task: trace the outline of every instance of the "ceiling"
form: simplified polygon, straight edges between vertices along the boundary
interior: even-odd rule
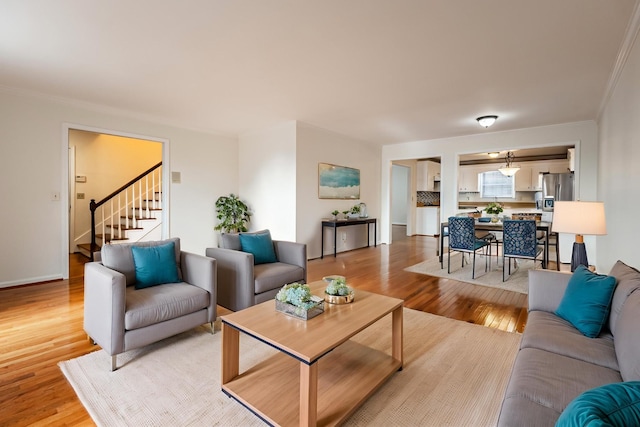
[[[474,121],[477,116],[495,113],[500,117],[490,132],[596,119],[637,1],[633,0],[398,0],[191,0],[182,2],[167,0],[112,0],[101,2],[78,0],[3,0],[0,6],[0,87],[80,102],[87,106],[119,111],[132,116],[225,135],[235,135],[266,128],[287,120],[298,120],[377,145],[488,132]]]

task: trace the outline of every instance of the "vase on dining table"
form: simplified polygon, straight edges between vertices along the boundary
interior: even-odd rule
[[[498,214],[493,214],[491,217],[491,222],[493,223],[497,223],[499,222],[499,218]]]

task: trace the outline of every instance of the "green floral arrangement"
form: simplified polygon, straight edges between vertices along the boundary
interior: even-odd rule
[[[339,278],[331,281],[325,289],[325,293],[332,295],[347,296],[353,292],[351,288],[346,285],[346,280],[343,278]]]
[[[486,213],[488,214],[497,215],[503,212],[503,208],[501,204],[494,202],[490,202],[485,209]]]
[[[361,210],[359,205],[355,205],[351,208],[350,213],[353,214],[359,214]]]
[[[297,283],[292,283],[283,286],[278,292],[276,296],[276,300],[306,309],[309,309],[315,306],[317,302],[312,300],[312,295],[308,285]]]

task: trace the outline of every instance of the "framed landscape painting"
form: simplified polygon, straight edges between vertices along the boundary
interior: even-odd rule
[[[324,163],[318,163],[319,188],[318,193],[320,199],[360,199],[360,170],[358,169]]]

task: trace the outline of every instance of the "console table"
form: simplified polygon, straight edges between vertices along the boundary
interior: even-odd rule
[[[373,218],[355,218],[357,219],[337,220],[322,219],[321,238],[322,242],[321,253],[321,258],[324,258],[324,227],[333,227],[334,247],[334,257],[337,257],[337,228],[339,227],[357,225],[367,225],[367,247],[370,247],[370,224],[373,224],[374,230],[374,247],[377,246],[377,219]]]

